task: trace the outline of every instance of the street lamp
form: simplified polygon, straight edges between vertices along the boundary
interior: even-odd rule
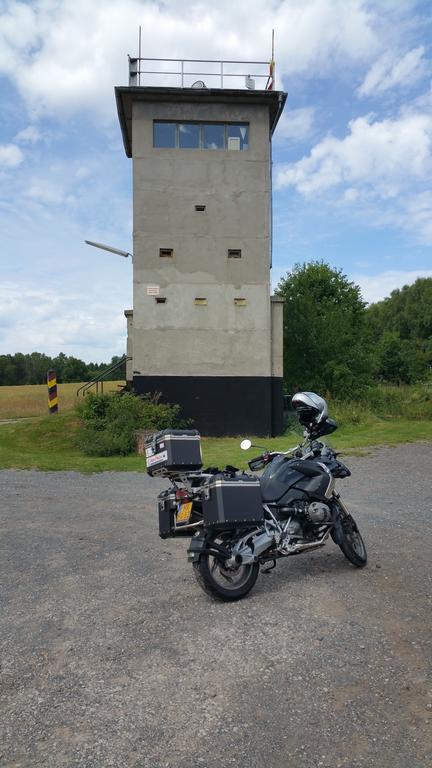
[[[133,259],[133,254],[117,248],[107,245],[93,241],[85,240],[85,243],[94,247],[96,247],[118,255],[122,256],[126,258],[130,255]]]

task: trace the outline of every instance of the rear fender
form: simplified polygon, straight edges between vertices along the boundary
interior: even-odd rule
[[[199,562],[202,555],[211,555],[216,558],[223,561],[230,557],[230,552],[224,547],[211,540],[205,532],[201,532],[194,535],[187,551],[189,562]]]

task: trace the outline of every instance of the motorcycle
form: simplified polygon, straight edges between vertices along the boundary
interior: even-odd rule
[[[202,470],[199,435],[195,430],[184,431],[164,430],[149,442],[146,450],[148,474],[169,477],[173,486],[159,494],[159,533],[162,538],[181,536],[192,536],[187,554],[199,584],[205,592],[214,598],[226,601],[240,600],[251,590],[257,579],[260,567],[267,573],[274,568],[280,558],[309,552],[324,546],[330,536],[353,566],[361,568],[367,564],[366,548],[356,523],[335,488],[336,479],[350,477],[350,471],[338,458],[338,453],[319,439],[335,431],[337,423],[329,418],[326,401],[315,393],[301,392],[293,396],[291,403],[305,429],[303,442],[287,451],[272,451],[253,444],[247,438],[239,446],[244,450],[260,447],[263,452],[248,462],[252,475],[229,465],[222,471],[215,467]]]

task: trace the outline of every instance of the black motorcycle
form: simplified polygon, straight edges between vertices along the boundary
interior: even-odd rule
[[[213,597],[227,601],[237,600],[245,596],[254,586],[261,566],[266,572],[274,568],[279,558],[307,552],[322,547],[330,536],[350,562],[357,567],[365,567],[367,560],[366,548],[356,523],[334,488],[336,479],[350,476],[350,471],[338,458],[338,453],[318,439],[337,429],[337,423],[329,418],[325,400],[314,393],[302,392],[293,396],[291,403],[305,429],[303,443],[286,452],[264,451],[248,463],[252,474],[242,472],[229,465],[222,471],[216,468],[202,470],[199,434],[195,430],[183,431],[165,430],[154,437],[146,447],[148,474],[168,476],[172,483],[172,487],[159,495],[159,532],[161,537],[193,536],[187,554],[200,586]],[[250,440],[243,440],[240,447],[246,451],[253,446]]]

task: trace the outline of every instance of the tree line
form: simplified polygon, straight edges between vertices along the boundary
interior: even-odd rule
[[[364,391],[367,386],[377,382],[400,384],[424,381],[431,377],[432,365],[432,278],[420,278],[412,285],[394,290],[388,298],[368,306],[362,297],[360,287],[349,280],[342,272],[323,262],[313,262],[296,266],[280,281],[276,292],[285,298],[284,315],[284,376],[287,393],[300,389],[329,393],[337,397],[354,397]]]
[[[87,363],[80,359],[73,356],[68,356],[61,352],[54,358],[39,352],[34,352],[29,354],[20,353],[0,355],[0,385],[42,384],[46,382],[47,371],[54,368],[59,383],[88,381],[114,363],[122,359],[118,356],[113,356],[110,363],[97,363],[91,362]],[[124,365],[114,373],[114,378],[124,378],[125,374]]]

